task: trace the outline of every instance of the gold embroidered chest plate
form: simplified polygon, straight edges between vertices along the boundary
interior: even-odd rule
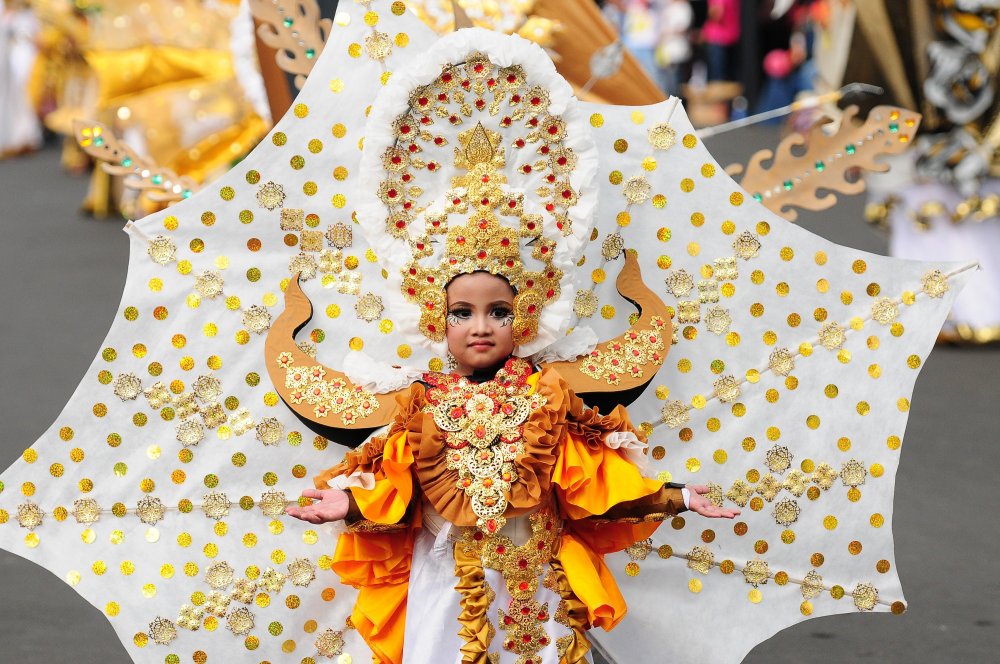
[[[444,434],[447,450],[446,463],[448,468],[458,472],[458,488],[465,492],[477,517],[477,527],[487,534],[497,533],[503,526],[511,484],[518,479],[513,460],[524,453],[523,426],[531,411],[544,405],[546,401],[527,381],[533,372],[531,364],[519,358],[511,358],[491,381],[476,383],[455,374],[425,373],[424,380],[429,386],[424,412],[432,414],[436,425]]]

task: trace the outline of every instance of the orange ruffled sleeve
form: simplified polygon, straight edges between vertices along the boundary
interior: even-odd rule
[[[360,532],[345,532],[340,535],[332,566],[333,571],[339,575],[342,583],[355,587],[359,591],[351,617],[353,623],[373,652],[376,662],[383,664],[401,664],[402,660],[409,578],[412,560],[413,542],[413,529],[384,533]]]
[[[604,554],[623,549],[650,536],[660,524],[659,522],[596,521],[593,517],[600,517],[619,505],[636,504],[663,494],[663,483],[644,476],[623,451],[610,448],[603,443],[609,432],[634,431],[624,407],[619,406],[603,417],[596,409],[587,409],[580,399],[569,390],[568,422],[553,471],[552,481],[561,511],[568,521],[562,539],[559,557],[572,591],[586,606],[590,625],[610,630],[625,617],[627,606],[611,572],[604,562]]]
[[[354,527],[339,536],[332,567],[343,583],[357,588],[359,592],[351,617],[352,622],[373,652],[376,662],[383,664],[402,664],[409,576],[412,562],[414,529],[407,526],[379,533],[379,525],[397,524],[405,519],[414,496],[413,455],[407,442],[406,424],[419,411],[423,400],[423,387],[415,384],[409,392],[398,399],[399,408],[386,435],[374,438],[361,448],[348,452],[342,462],[314,478],[316,488],[329,488],[329,479],[358,472],[371,473],[376,481],[373,488],[350,487],[350,493],[364,519],[360,529]],[[419,515],[413,519],[419,523]]]

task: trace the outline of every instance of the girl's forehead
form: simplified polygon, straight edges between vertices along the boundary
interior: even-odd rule
[[[449,283],[446,290],[449,301],[461,300],[466,301],[481,301],[512,300],[514,291],[505,279],[486,272],[477,272],[457,276]]]

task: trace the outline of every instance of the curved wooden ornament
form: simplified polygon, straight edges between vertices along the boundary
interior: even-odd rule
[[[673,329],[669,309],[662,299],[644,284],[635,251],[629,250],[625,256],[625,263],[616,281],[616,287],[619,293],[639,309],[640,315],[634,324],[619,336],[601,343],[590,353],[574,360],[546,363],[540,366],[557,370],[570,387],[590,405],[627,405],[639,397],[663,364],[671,343]]]
[[[273,387],[288,407],[314,430],[325,435],[328,430],[335,435],[337,442],[345,442],[342,430],[369,431],[390,423],[396,407],[396,398],[403,390],[382,394],[376,394],[353,384],[344,373],[321,364],[297,347],[294,335],[311,320],[313,310],[310,299],[302,292],[297,274],[290,282],[285,292],[285,309],[270,328],[265,344],[265,363]],[[346,436],[351,439],[358,436]]]

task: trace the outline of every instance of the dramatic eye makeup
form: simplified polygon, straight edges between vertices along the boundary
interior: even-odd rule
[[[447,313],[446,320],[446,325],[453,327],[461,325],[465,323],[471,319],[471,310],[466,307],[456,307]]]
[[[509,304],[497,304],[491,306],[488,314],[490,319],[499,323],[502,328],[512,324],[514,319],[514,313]],[[448,311],[446,318],[447,325],[453,327],[462,325],[468,322],[472,317],[472,309],[463,305],[459,305]]]
[[[491,318],[498,321],[503,328],[512,324],[514,318],[514,314],[512,310],[509,306],[503,305],[501,306],[495,306],[491,308],[490,315]]]

